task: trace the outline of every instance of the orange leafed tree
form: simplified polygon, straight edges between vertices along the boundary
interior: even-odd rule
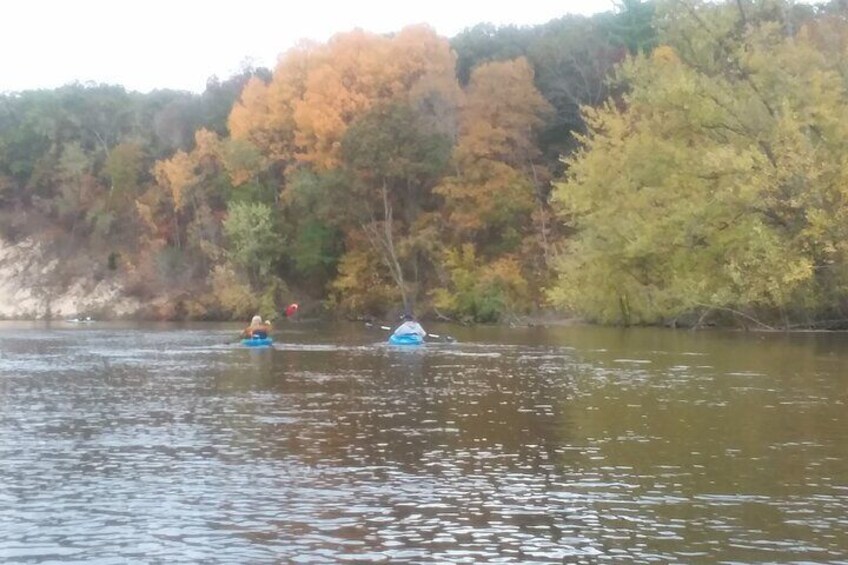
[[[376,106],[396,102],[407,102],[420,81],[428,81],[430,93],[435,84],[446,90],[445,100],[455,96],[449,92],[456,89],[455,58],[448,41],[426,26],[411,26],[392,36],[379,35],[359,30],[334,36],[327,44],[303,44],[283,55],[268,85],[255,78],[245,88],[229,119],[229,127],[233,138],[251,141],[268,158],[287,168],[297,162],[310,164],[317,170],[327,170],[339,165],[341,141],[348,127]]]
[[[159,210],[150,209],[156,217],[171,217],[173,224],[169,237],[177,248],[185,245],[185,231],[188,224],[196,223],[202,220],[214,223],[210,218],[224,207],[219,196],[214,194],[218,185],[217,179],[224,175],[229,179],[222,157],[223,143],[215,133],[201,128],[195,134],[195,147],[191,152],[178,151],[169,159],[157,161],[153,168],[156,183],[139,200],[139,213],[145,215],[142,210],[155,205]],[[146,222],[155,231],[162,231],[156,226]],[[216,227],[205,231],[218,231]]]
[[[349,125],[377,105],[406,100],[411,90],[422,77],[436,75],[453,78],[455,59],[447,40],[438,36],[428,26],[406,27],[396,35],[389,37],[358,31],[336,36],[322,49],[309,73],[304,97],[295,107],[296,136],[299,160],[311,163],[318,169],[332,168],[340,163],[340,143]]]
[[[508,61],[487,63],[474,70],[468,87],[464,111],[462,117],[461,136],[457,151],[458,160],[464,161],[485,158],[506,163],[517,168],[525,168],[540,155],[535,141],[535,132],[543,123],[543,118],[553,110],[534,84],[534,69],[524,57]]]
[[[194,183],[196,179],[196,175],[194,171],[195,164],[190,155],[183,151],[179,151],[169,159],[157,162],[154,167],[154,171],[157,182],[160,186],[167,189],[171,196],[175,210],[179,210],[183,204],[183,197],[184,191]]]
[[[434,298],[437,305],[456,316],[473,319],[492,320],[527,305],[527,270],[517,258],[527,249],[533,226],[533,211],[540,202],[540,187],[544,173],[536,163],[540,156],[534,135],[552,108],[534,86],[534,71],[525,58],[515,60],[483,64],[473,71],[466,92],[460,120],[459,136],[453,154],[455,174],[443,179],[435,191],[445,199],[443,210],[448,225],[447,236],[449,244],[442,257],[442,268],[448,275],[444,288],[436,289]],[[457,257],[471,257],[470,261],[456,261]]]
[[[305,219],[289,206],[307,197],[303,174],[347,179],[340,185],[334,182],[332,200],[339,208],[328,222],[345,235],[344,256],[355,257],[373,256],[391,266],[388,271],[406,302],[407,283],[406,271],[417,272],[417,259],[408,257],[399,251],[419,213],[425,211],[440,168],[458,131],[457,108],[461,94],[455,72],[455,56],[448,41],[426,26],[412,26],[392,35],[379,35],[359,30],[334,36],[325,44],[303,44],[282,56],[269,84],[256,80],[248,84],[228,118],[232,139],[255,146],[284,188],[281,201],[287,227],[296,234]],[[345,285],[360,279],[361,270],[350,270],[350,261],[343,259]],[[372,238],[353,237],[361,230]]]
[[[461,117],[459,137],[454,153],[454,160],[457,174],[444,179],[437,191],[444,196],[452,229],[463,238],[494,228],[499,229],[507,224],[513,227],[520,225],[522,216],[528,216],[534,206],[534,184],[541,173],[535,162],[540,156],[535,141],[535,132],[551,108],[533,84],[533,69],[525,58],[509,61],[488,63],[474,69],[466,94]]]
[[[234,106],[229,117],[228,125],[232,139],[249,142],[260,150],[271,161],[287,166],[294,158],[295,151],[294,138],[296,127],[294,120],[294,107],[304,95],[308,70],[318,47],[312,43],[304,42],[284,54],[280,59],[270,83],[266,83],[256,77],[252,78],[244,88],[240,98]]]

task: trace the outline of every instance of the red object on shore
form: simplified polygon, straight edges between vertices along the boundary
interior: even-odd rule
[[[287,318],[291,317],[295,315],[298,309],[298,304],[296,303],[292,303],[285,309],[284,313]]]

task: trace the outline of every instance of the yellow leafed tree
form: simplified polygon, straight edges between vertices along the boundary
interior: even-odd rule
[[[848,210],[848,139],[846,69],[840,63],[840,42],[820,41],[815,28],[803,26],[792,37],[770,12],[746,14],[755,24],[740,27],[737,6],[700,6],[677,14],[668,36],[676,43],[657,48],[651,56],[637,57],[622,67],[620,76],[631,88],[621,103],[584,111],[590,133],[581,139],[584,148],[568,161],[568,174],[555,190],[560,215],[576,233],[560,261],[560,280],[550,294],[556,302],[597,321],[624,323],[658,323],[691,314],[730,313],[749,324],[755,316],[788,324],[793,312],[842,316],[848,285],[846,245]],[[836,25],[844,38],[848,28],[844,21]]]

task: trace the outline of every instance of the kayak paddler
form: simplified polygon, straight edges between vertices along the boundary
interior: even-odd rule
[[[252,319],[250,325],[242,331],[242,337],[249,338],[258,338],[262,339],[267,338],[271,328],[270,322],[267,321],[263,322],[262,317],[256,314]]]
[[[423,339],[427,336],[427,332],[423,328],[415,319],[411,313],[405,313],[402,318],[403,322],[397,327],[392,335],[398,337],[403,336],[415,335]]]
[[[291,303],[284,311],[285,317],[288,319],[292,319],[297,313],[299,307],[297,303]]]

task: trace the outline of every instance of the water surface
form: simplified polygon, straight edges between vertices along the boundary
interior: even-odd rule
[[[384,345],[385,333],[358,325],[286,324],[275,332],[275,349],[253,351],[234,343],[236,325],[31,324],[0,322],[0,561],[7,563],[247,562],[339,563],[694,563],[848,563],[848,334],[759,334],[581,327],[550,329],[432,327],[458,338],[458,343],[431,343],[417,350]]]

